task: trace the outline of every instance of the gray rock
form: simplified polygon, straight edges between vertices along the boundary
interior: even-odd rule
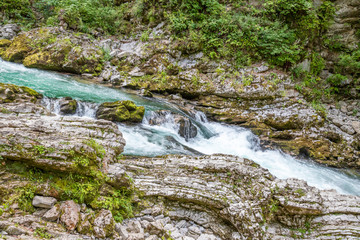
[[[149,223],[145,231],[151,235],[161,236],[173,225],[176,229],[172,232],[180,239],[186,236],[196,239],[244,239],[250,238],[263,239],[292,239],[292,229],[301,229],[305,224],[311,228],[302,237],[309,239],[323,239],[329,234],[336,238],[346,231],[347,237],[355,237],[360,234],[359,223],[360,209],[354,206],[360,205],[360,197],[341,195],[333,191],[321,191],[313,187],[308,186],[305,181],[294,179],[279,180],[274,177],[266,170],[256,165],[252,161],[228,155],[213,155],[200,157],[180,156],[169,156],[160,158],[144,159],[128,159],[116,164],[131,171],[136,188],[142,192],[144,198],[150,201],[150,205],[154,204],[171,218],[169,224],[164,226],[160,221],[167,218],[162,217],[154,222]],[[193,222],[187,231],[181,227],[185,226],[189,220]],[[211,209],[215,215],[206,214]],[[172,219],[178,218],[177,225]],[[205,225],[199,226],[197,221]],[[340,218],[339,212],[344,213]],[[129,221],[138,222],[134,219]]]
[[[71,231],[75,230],[79,221],[80,217],[80,208],[74,201],[70,200],[62,203],[60,207],[61,213],[60,221],[61,219],[61,221],[69,231]]]
[[[115,228],[115,223],[112,214],[109,210],[105,210],[103,209],[95,216],[94,223],[93,222],[95,236],[101,238],[109,237],[112,235],[113,235]]]
[[[140,68],[136,67],[131,71],[130,70],[129,75],[133,77],[141,77],[145,75],[145,73],[143,72],[141,72]]]
[[[207,234],[202,234],[196,239],[199,240],[217,240],[216,236]]]
[[[49,209],[53,207],[57,201],[55,198],[51,197],[35,196],[32,202],[32,205],[35,207],[43,208],[47,208]]]
[[[71,114],[75,114],[77,109],[77,101],[72,99],[71,97],[67,97],[59,100],[60,113],[66,115]]]
[[[158,240],[158,237],[156,235],[152,235],[148,237],[144,240]]]
[[[265,72],[269,70],[269,67],[266,65],[262,65],[256,68],[256,72],[261,73]]]
[[[0,26],[0,38],[9,39],[11,39],[15,37],[20,31],[20,27],[16,24],[5,24],[7,25]]]
[[[112,76],[112,71],[110,69],[106,69],[100,74],[100,78],[101,77],[106,81],[110,80],[110,79]]]
[[[27,232],[27,231],[20,227],[16,226],[10,226],[6,229],[6,233],[8,233],[10,235],[19,235],[26,234]]]
[[[43,215],[43,219],[47,221],[57,221],[59,219],[61,211],[60,210],[60,205],[56,205],[54,206]]]
[[[115,226],[115,230],[123,239],[127,239],[129,236],[129,234],[126,228],[126,226],[124,226],[119,223],[118,222]]]
[[[353,121],[351,124],[356,133],[360,133],[360,122],[358,121]]]
[[[298,64],[298,67],[302,69],[303,71],[310,72],[310,68],[311,62],[309,59],[305,59],[304,61]]]

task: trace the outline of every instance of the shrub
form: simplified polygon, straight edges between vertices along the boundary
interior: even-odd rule
[[[338,63],[338,71],[345,74],[353,74],[357,76],[360,75],[360,50],[356,50],[358,51],[355,51],[350,54],[342,54]]]
[[[36,18],[35,17],[30,7],[31,6],[29,0],[1,0],[0,3],[0,11],[1,15],[3,15],[5,19],[3,20],[7,20],[11,19],[17,21],[24,21],[22,22],[28,21],[32,21]]]

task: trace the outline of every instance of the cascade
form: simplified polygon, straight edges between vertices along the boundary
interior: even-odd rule
[[[120,90],[81,81],[67,75],[27,68],[19,64],[6,62],[0,59],[0,82],[30,87],[44,95],[43,104],[51,111],[56,114],[60,113],[59,99],[54,98],[71,97],[77,101],[77,109],[74,116],[94,118],[96,110],[100,103],[122,100],[132,100],[138,105],[146,106],[145,118],[141,124],[135,125],[118,124],[119,128],[127,142],[124,153],[128,155],[153,156],[172,154],[198,155],[220,153],[235,155],[253,160],[279,178],[299,178],[307,181],[309,185],[324,189],[335,189],[340,193],[360,195],[360,179],[346,174],[338,170],[319,165],[311,161],[298,159],[285,154],[278,150],[265,150],[261,148],[259,139],[250,131],[241,127],[208,121],[204,113],[199,112],[189,113],[174,105],[162,100],[145,98]],[[179,133],[179,122],[175,121],[175,115],[188,120],[185,124],[185,135]],[[159,118],[158,111],[167,111],[165,115],[161,116],[161,124],[155,124],[151,123],[155,117]],[[196,135],[192,133],[196,127]]]

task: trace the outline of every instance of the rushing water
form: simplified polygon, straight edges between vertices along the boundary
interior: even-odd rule
[[[29,69],[19,64],[9,63],[0,59],[0,82],[26,86],[32,88],[45,95],[44,104],[56,113],[58,110],[57,101],[50,99],[68,96],[81,101],[76,115],[84,117],[94,117],[97,105],[105,101],[132,100],[137,104],[145,106],[146,114],[143,123],[135,126],[128,126],[119,124],[119,128],[122,132],[127,143],[123,154],[147,156],[154,156],[168,154],[208,154],[219,153],[230,154],[248,158],[256,162],[279,178],[297,178],[306,180],[309,185],[324,189],[335,189],[339,192],[347,194],[360,195],[360,180],[347,175],[337,170],[317,165],[308,161],[299,160],[275,150],[261,150],[257,137],[248,130],[235,126],[212,122],[208,122],[202,113],[198,113],[194,116],[189,116],[198,129],[198,135],[194,138],[187,141],[178,134],[177,127],[172,121],[168,121],[160,126],[153,126],[148,123],[148,119],[157,110],[167,109],[185,116],[187,115],[178,108],[164,101],[144,98],[115,89],[78,80],[66,75],[33,69]]]

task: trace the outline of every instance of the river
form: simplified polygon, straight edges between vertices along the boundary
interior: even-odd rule
[[[117,124],[122,132],[126,141],[126,145],[123,155],[154,156],[172,154],[211,154],[216,153],[231,154],[250,159],[268,169],[272,174],[281,179],[290,178],[304,179],[310,185],[322,189],[334,189],[343,194],[360,195],[360,179],[346,174],[339,170],[334,169],[319,165],[311,161],[298,159],[276,150],[265,150],[260,147],[258,138],[249,130],[236,126],[207,121],[204,113],[198,112],[193,116],[189,116],[175,105],[160,99],[142,97],[125,91],[87,82],[81,79],[57,73],[34,69],[29,69],[20,64],[6,62],[0,59],[0,82],[30,87],[44,95],[43,104],[57,114],[58,109],[56,106],[57,100],[52,99],[68,96],[80,101],[77,116],[94,118],[97,106],[103,102],[122,100],[132,100],[138,105],[144,106],[146,110],[145,117],[141,124],[130,126],[122,124]],[[198,136],[187,141],[178,134],[177,127],[170,117],[162,126],[151,126],[147,120],[158,110],[165,110],[173,111],[190,118],[198,129]]]

